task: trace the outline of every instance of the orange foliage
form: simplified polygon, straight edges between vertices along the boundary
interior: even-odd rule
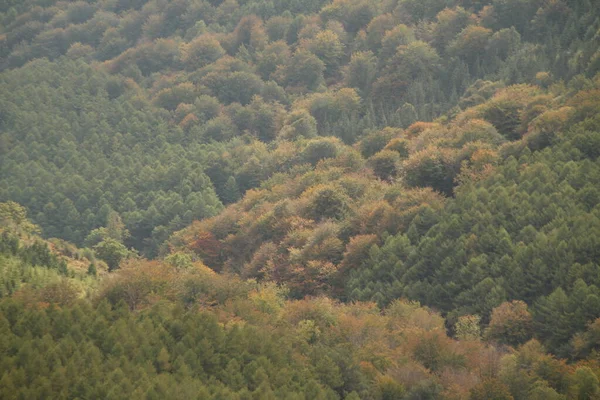
[[[431,377],[430,372],[424,367],[420,364],[412,360],[408,360],[401,364],[393,367],[389,369],[388,374],[392,377],[397,381],[401,383],[407,387],[410,387],[415,385],[426,380]]]
[[[254,15],[249,15],[241,18],[233,33],[236,47],[241,45],[250,46],[260,50],[266,45],[267,39],[267,35],[264,29],[262,19]]]
[[[364,234],[375,234],[380,235],[387,231],[390,234],[395,234],[405,227],[401,225],[398,211],[387,202],[382,200],[363,205],[359,210],[357,214],[360,232]]]
[[[186,131],[188,131],[193,125],[197,125],[199,122],[199,120],[194,114],[190,113],[191,114],[187,114],[179,124],[180,127]]]
[[[327,293],[331,288],[332,281],[337,272],[337,267],[332,263],[328,261],[316,260],[310,260],[303,264],[296,264],[290,265],[289,269],[285,272],[285,282],[290,289],[293,295],[305,294],[312,295]]]
[[[501,341],[511,345],[516,345],[522,343],[530,337],[532,332],[532,317],[528,310],[527,305],[522,301],[516,300],[511,302],[506,302],[495,308],[492,312],[490,323],[486,335],[489,339]]]
[[[220,241],[216,239],[214,235],[210,232],[202,231],[196,233],[192,241],[189,245],[189,249],[198,254],[209,267],[217,266],[222,246]]]
[[[475,400],[486,400],[490,399],[499,400],[514,400],[510,392],[509,388],[497,379],[486,379],[472,389],[471,392],[470,399]]]
[[[528,128],[529,132],[537,131],[548,132],[555,131],[553,132],[561,131],[565,125],[574,113],[575,109],[572,107],[565,106],[558,109],[549,110],[543,113],[531,121]]]
[[[409,137],[414,137],[418,135],[427,129],[432,129],[439,128],[440,124],[437,123],[427,122],[418,121],[409,126],[405,131],[405,134]]]
[[[173,294],[170,286],[174,278],[175,270],[172,266],[155,261],[130,259],[121,265],[119,269],[110,276],[105,282],[102,291],[102,296],[108,299],[111,303],[116,304],[122,300],[129,306],[130,310],[136,310],[150,305],[161,297],[171,298]]]
[[[341,265],[341,268],[344,273],[350,269],[359,267],[363,261],[367,259],[368,254],[371,247],[376,244],[378,239],[376,235],[372,234],[368,234],[366,235],[359,235],[352,237],[346,247]]]
[[[582,91],[578,93],[566,103],[570,106],[573,107],[577,110],[575,117],[580,120],[597,115],[600,109],[600,89],[594,89],[586,91]]]
[[[271,242],[267,242],[262,244],[258,250],[254,254],[252,260],[244,265],[241,274],[245,278],[258,278],[278,281],[276,271],[278,263],[277,250],[277,246]]]

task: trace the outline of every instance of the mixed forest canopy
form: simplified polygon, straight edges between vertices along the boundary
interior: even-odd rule
[[[600,8],[591,0],[88,0],[0,0],[0,398],[195,399],[600,399]]]

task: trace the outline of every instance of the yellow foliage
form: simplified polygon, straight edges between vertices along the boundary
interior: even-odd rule
[[[262,312],[270,314],[277,314],[283,307],[285,303],[285,297],[288,291],[285,287],[277,286],[275,283],[269,282],[259,286],[259,288],[249,294],[249,298],[258,309]]]

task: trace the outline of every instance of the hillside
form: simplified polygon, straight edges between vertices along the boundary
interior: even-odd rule
[[[597,399],[600,389],[600,9],[589,0],[172,0],[0,0],[0,331],[0,398],[347,399]]]
[[[563,80],[592,78],[600,67],[597,42],[598,10],[586,2],[503,0],[487,2],[432,1],[419,7],[419,1],[262,2],[210,1],[48,1],[40,3],[4,1],[0,7],[3,32],[0,36],[2,108],[0,146],[0,201],[12,200],[24,205],[48,237],[60,237],[82,246],[89,232],[106,224],[109,211],[118,211],[131,235],[125,243],[151,257],[172,232],[200,219],[216,215],[224,204],[236,201],[244,192],[271,176],[279,165],[267,166],[268,145],[316,136],[334,136],[351,146],[369,132],[389,127],[406,128],[417,120],[429,121],[449,111],[450,115],[488,99],[498,87],[521,83],[548,85]],[[520,134],[500,131],[503,135]]]

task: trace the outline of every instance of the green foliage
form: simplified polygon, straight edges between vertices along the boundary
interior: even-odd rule
[[[472,390],[471,391],[470,399],[475,400],[514,400],[510,393],[507,387],[500,382],[496,380],[486,380]]]
[[[290,113],[287,117],[283,127],[280,133],[280,137],[283,139],[287,139],[312,138],[317,135],[317,120],[305,110],[298,110]]]
[[[384,150],[377,153],[371,157],[368,161],[369,165],[372,167],[374,173],[379,179],[386,180],[393,180],[398,173],[398,166],[400,158],[399,153],[388,150]]]
[[[54,270],[61,274],[67,274],[67,266],[65,260],[60,257],[49,249],[48,244],[36,238],[33,242],[26,243],[22,241],[17,237],[7,231],[3,231],[0,235],[0,253],[9,257],[13,257],[17,259],[21,262],[23,267],[29,266],[34,267],[38,266]]]
[[[125,246],[121,243],[111,238],[107,238],[99,243],[93,247],[98,257],[99,258],[107,263],[110,272],[111,271],[118,268],[121,261],[128,257],[129,252]]]
[[[598,378],[589,367],[582,367],[577,369],[575,373],[574,379],[576,387],[574,391],[574,398],[579,399],[591,399],[598,396],[600,392],[600,387]]]
[[[361,153],[363,157],[368,158],[374,155],[384,149],[387,144],[392,138],[394,134],[393,130],[389,129],[384,129],[384,130],[372,132],[364,136],[358,145]]]
[[[596,236],[597,212],[581,200],[595,183],[599,175],[597,166],[581,153],[571,153],[572,145],[571,138],[576,137],[577,127],[559,145],[533,155],[525,151],[518,161],[511,157],[489,178],[457,195],[425,235],[417,238],[417,248],[399,265],[395,253],[405,254],[404,246],[390,241],[365,263],[373,273],[383,268],[387,273],[376,279],[366,271],[360,274],[367,277],[360,286],[352,279],[353,293],[370,293],[366,296],[383,304],[399,295],[411,297],[449,312],[476,313],[483,315],[486,322],[493,308],[510,299],[521,299],[533,306],[533,331],[553,351],[564,356],[569,352],[568,340],[597,317],[596,303],[598,282],[593,272],[597,267]],[[515,345],[528,339],[532,333],[532,319],[523,303],[519,303],[525,311],[509,310],[491,314],[489,337]],[[396,286],[395,296],[388,294],[387,286]],[[390,254],[387,259],[380,256],[381,252]]]
[[[2,82],[2,93],[12,105],[4,119],[5,132],[2,137],[11,137],[10,144],[1,158],[0,179],[4,183],[0,192],[0,199],[13,199],[27,207],[34,222],[39,224],[46,236],[59,236],[80,245],[90,230],[106,224],[108,214],[113,210],[118,211],[131,235],[126,244],[150,253],[155,252],[158,244],[150,238],[159,232],[153,228],[165,229],[169,232],[182,227],[197,217],[215,215],[221,206],[207,178],[195,158],[181,159],[182,152],[195,153],[192,148],[184,149],[174,142],[179,133],[177,129],[167,127],[162,119],[145,106],[138,110],[127,100],[110,100],[104,88],[108,81],[106,76],[82,64],[65,60],[56,65],[40,60],[20,70],[8,72]],[[41,119],[23,117],[30,112],[37,112]],[[19,156],[32,151],[32,145],[38,149],[24,160]],[[17,134],[21,129],[29,131],[27,137]],[[47,96],[53,100],[37,104]],[[54,81],[54,85],[48,85],[48,76]],[[44,153],[44,160],[33,155]],[[30,195],[29,190],[35,190],[36,196]]]
[[[328,76],[334,74],[344,54],[344,47],[335,32],[329,30],[325,30],[316,34],[314,38],[307,41],[303,44],[307,49],[319,58],[325,64],[325,71]]]
[[[93,260],[93,255],[84,256],[81,251],[68,244],[46,242],[37,237],[30,237],[22,238],[7,230],[0,232],[0,299],[19,294],[31,300],[60,305],[69,305],[78,297],[83,281],[86,281],[86,286],[94,286],[77,268],[82,263],[91,262],[89,267],[94,266],[94,277],[96,273],[96,268]],[[22,224],[32,224],[29,220],[25,219]],[[76,287],[71,284],[76,280],[70,278],[76,278],[77,282]],[[67,250],[68,245],[73,251]],[[32,290],[39,290],[39,292],[32,292]]]
[[[164,237],[198,219],[212,216],[220,211],[220,200],[228,203],[237,198],[234,187],[223,188],[240,167],[233,165],[221,170],[222,182],[213,181],[219,200],[203,174],[211,168],[205,162],[209,153],[227,154],[245,142],[228,143],[247,131],[259,139],[313,137],[315,129],[311,118],[298,117],[299,107],[289,106],[296,96],[330,88],[348,98],[342,87],[354,87],[364,102],[357,108],[343,109],[334,96],[322,96],[309,108],[319,134],[338,136],[347,144],[361,139],[362,133],[387,126],[408,126],[419,119],[430,120],[453,108],[461,99],[461,106],[481,104],[501,84],[521,82],[543,70],[553,83],[585,72],[592,78],[597,53],[592,28],[586,31],[575,26],[592,26],[597,11],[583,3],[576,6],[525,0],[469,1],[460,3],[404,1],[397,4],[354,0],[330,4],[321,1],[221,2],[121,0],[105,2],[5,2],[1,16],[2,50],[0,164],[0,201],[16,201],[25,206],[46,237],[58,236],[79,244],[93,230],[103,225],[107,207],[119,213],[131,235],[125,245],[155,256]],[[482,114],[509,140],[525,133],[519,107],[500,101],[487,107]],[[247,113],[235,114],[236,103],[249,104],[260,94],[266,103]],[[593,153],[594,145],[582,136],[578,146]],[[448,184],[429,181],[438,190],[449,193]],[[473,82],[496,82],[471,91]],[[452,173],[439,172],[440,180],[452,180]],[[237,182],[241,194],[251,186]],[[540,145],[531,134],[531,147]],[[539,81],[549,88],[549,80]]]
[[[155,262],[142,262],[125,266],[114,274],[94,302],[73,298],[70,284],[64,281],[48,284],[37,292],[45,302],[32,302],[30,298],[0,300],[1,349],[9,353],[0,366],[3,377],[0,386],[0,395],[42,393],[97,397],[113,396],[116,384],[120,395],[129,397],[141,392],[147,397],[192,398],[246,396],[250,393],[257,398],[309,398],[313,399],[357,398],[357,392],[368,398],[393,399],[405,395],[409,398],[436,398],[444,389],[443,380],[428,372],[418,363],[417,358],[429,359],[421,349],[431,349],[449,366],[463,355],[484,352],[483,348],[458,349],[439,331],[428,331],[425,315],[434,318],[435,314],[414,304],[407,306],[404,314],[395,313],[383,314],[370,304],[343,305],[324,298],[294,301],[285,300],[286,290],[273,284],[260,285],[245,283],[234,277],[221,277],[196,264],[183,270]],[[397,354],[398,340],[408,333],[419,332],[413,343]],[[416,382],[397,373],[400,369],[413,365],[413,374],[424,374],[425,380]],[[146,289],[145,301],[129,310],[123,298],[131,301],[140,289]],[[201,311],[198,307],[183,308],[184,295],[191,290],[196,290],[196,297],[189,305],[205,305]],[[588,380],[581,378],[573,389],[583,391]],[[407,350],[414,345],[417,359],[407,359]],[[114,296],[118,287],[128,292],[121,300]],[[229,320],[225,325],[220,321],[226,315]],[[456,389],[446,386],[451,393]]]
[[[455,325],[456,337],[461,340],[478,340],[481,335],[480,328],[479,324],[481,319],[478,315],[466,315],[460,317]]]
[[[263,83],[259,77],[251,73],[243,71],[238,71],[223,75],[208,75],[203,80],[203,84],[210,88],[215,95],[222,103],[227,104],[234,102],[238,102],[244,105],[250,103],[253,97],[262,91]]]
[[[186,68],[190,70],[194,70],[210,64],[216,61],[225,54],[225,52],[216,38],[210,37],[206,35],[202,35],[188,43],[184,51],[183,62]]]
[[[347,208],[347,200],[344,195],[334,188],[328,187],[324,187],[316,190],[312,198],[311,211],[312,217],[318,220],[331,218],[332,219],[342,219]]]
[[[285,351],[283,342],[268,334],[249,327],[238,327],[228,331],[221,327],[212,315],[204,313],[187,313],[178,315],[173,307],[157,307],[140,317],[108,308],[102,301],[96,308],[82,302],[69,309],[27,310],[17,303],[2,303],[2,320],[6,323],[5,342],[8,346],[23,339],[25,333],[34,334],[20,350],[18,357],[12,357],[1,366],[5,382],[0,389],[3,397],[18,394],[28,396],[46,393],[63,393],[67,396],[105,397],[115,395],[114,390],[118,388],[119,396],[129,397],[139,392],[150,398],[166,396],[172,398],[202,398],[211,391],[234,394],[253,389],[259,398],[275,398],[273,388],[281,395],[301,393],[311,376],[301,368],[293,369],[295,363]],[[235,361],[237,365],[238,381],[224,375],[225,370],[231,370]],[[33,374],[30,381],[20,381],[18,372],[20,368]],[[53,349],[64,350],[68,348],[74,350],[68,358]],[[40,319],[38,323],[24,330],[33,318]],[[21,312],[15,320],[11,314],[15,308]],[[47,387],[42,383],[51,379],[54,385]],[[70,373],[69,368],[76,368],[76,372]]]
[[[494,125],[499,132],[511,140],[517,139],[519,136],[517,129],[520,124],[519,118],[521,110],[521,107],[517,104],[507,99],[490,105],[484,112],[483,117]]]
[[[600,179],[599,8],[584,0],[380,0],[243,0],[105,0],[99,1],[3,0],[0,11],[0,296],[16,298],[0,301],[0,398],[125,398],[288,399],[593,398],[598,396],[598,367]],[[306,296],[328,295],[346,301],[370,301],[390,308],[382,313],[372,304],[338,305],[324,297],[292,302]],[[441,311],[459,342],[446,338],[441,316],[400,298],[415,300]],[[588,360],[571,366],[546,354],[542,345],[559,357]],[[140,260],[137,251],[147,257],[165,256],[165,262]],[[513,346],[511,355],[502,355],[496,346]],[[256,281],[242,282],[231,274],[239,273]],[[64,240],[89,247],[82,252]],[[91,293],[100,279],[99,299]]]
[[[336,141],[327,139],[316,139],[309,141],[302,153],[302,158],[307,162],[315,166],[319,161],[329,158],[334,158],[338,153],[338,144]]]
[[[290,58],[285,68],[284,73],[283,82],[289,86],[312,91],[317,89],[324,82],[323,74],[326,68],[325,63],[316,56],[305,50],[297,50]]]
[[[29,235],[33,233],[39,233],[39,228],[30,221],[27,217],[27,211],[24,207],[17,203],[10,201],[4,203],[0,203],[0,225],[3,232],[10,232],[19,235]]]
[[[454,153],[446,149],[441,149],[434,147],[430,147],[411,156],[404,164],[405,182],[411,186],[429,186],[447,195],[451,195],[453,191],[454,181],[458,171],[458,168]]]
[[[368,96],[377,73],[376,64],[376,58],[371,51],[359,52],[353,54],[345,72],[345,82],[348,87],[353,87],[359,89],[362,96],[364,97]]]

